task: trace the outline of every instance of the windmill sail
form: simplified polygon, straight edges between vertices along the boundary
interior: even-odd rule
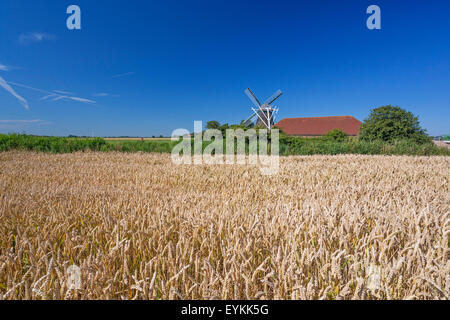
[[[265,105],[269,105],[271,104],[282,95],[282,91],[281,90],[277,90],[270,98],[266,100]]]
[[[252,108],[253,114],[246,120],[242,122],[246,126],[250,125],[255,117],[256,115],[256,125],[258,125],[266,128],[269,130],[271,130],[274,124],[275,116],[279,109],[270,105],[283,94],[281,90],[277,90],[263,105],[260,102],[253,93],[250,89],[246,89],[245,92],[252,102],[257,108]]]
[[[242,124],[246,125],[244,126],[248,126],[252,123],[252,119],[256,116],[258,116],[255,113],[253,114],[248,118],[246,120],[242,121]]]
[[[245,91],[246,94],[250,99],[256,107],[260,107],[261,105],[261,104],[254,94],[253,93],[248,87]]]

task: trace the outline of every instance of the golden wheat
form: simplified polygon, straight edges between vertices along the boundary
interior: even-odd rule
[[[0,299],[448,299],[450,295],[450,157],[331,156],[282,157],[278,176],[262,176],[258,168],[250,166],[173,165],[168,154],[82,153],[57,155],[21,152],[0,153]],[[80,289],[68,289],[67,268],[73,264],[81,267],[82,285]]]

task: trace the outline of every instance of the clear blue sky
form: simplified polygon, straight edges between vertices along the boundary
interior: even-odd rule
[[[398,105],[418,115],[422,124],[432,136],[450,132],[450,1],[423,0],[393,1],[370,0],[262,1],[205,0],[174,1],[38,0],[2,0],[0,12],[0,76],[5,82],[0,88],[0,133],[21,132],[50,135],[149,136],[170,134],[177,127],[193,131],[193,120],[217,120],[223,123],[237,123],[250,115],[250,102],[243,92],[249,86],[263,101],[279,88],[285,93],[276,103],[280,109],[279,118],[342,115],[352,115],[361,120],[367,117],[371,108],[387,104]],[[82,30],[70,32],[66,26],[66,8],[72,4],[80,5],[82,13]],[[381,30],[368,30],[366,26],[366,9],[371,3],[381,7]]]

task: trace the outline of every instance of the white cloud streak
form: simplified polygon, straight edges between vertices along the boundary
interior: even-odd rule
[[[72,95],[72,93],[70,92],[58,90],[52,90],[56,93],[57,93],[65,95]]]
[[[14,131],[22,129],[23,130],[27,129],[30,127],[48,125],[52,125],[52,122],[50,122],[38,119],[34,119],[32,120],[0,120],[0,129],[7,130],[14,130]]]
[[[22,45],[28,45],[33,43],[37,43],[45,41],[56,40],[56,36],[51,34],[35,32],[31,33],[25,33],[20,35],[19,38],[19,43]]]
[[[0,123],[5,124],[24,124],[37,123],[41,123],[45,121],[39,119],[35,119],[33,120],[0,120]]]
[[[0,78],[0,86],[12,95],[18,99],[20,103],[24,106],[25,109],[29,110],[29,106],[27,101],[22,97],[16,93],[12,87],[1,77]]]
[[[101,92],[103,93],[95,93],[91,95],[94,97],[111,97],[116,98],[121,96],[119,94],[115,94],[105,93]]]
[[[55,96],[54,94],[51,94],[47,95],[41,98],[39,101],[47,100],[48,99]]]
[[[118,78],[131,75],[133,75],[137,72],[126,72],[128,73],[116,74],[118,75],[113,75],[112,78]]]
[[[9,84],[20,87],[35,91],[46,94],[47,95],[40,99],[41,101],[53,98],[52,101],[65,100],[70,100],[84,103],[92,105],[97,103],[96,102],[96,101],[84,98],[66,95],[62,95],[57,93],[44,90],[37,88],[32,87],[17,83],[12,82],[8,82]]]
[[[46,91],[47,90],[44,90],[36,88],[21,84],[9,81],[8,82],[9,84],[20,87],[32,90],[43,93],[48,94],[54,94],[54,93]]]
[[[92,100],[84,98],[68,96],[64,97],[63,98],[72,100],[81,102],[91,104],[95,104],[96,102]]]
[[[9,71],[13,68],[12,67],[5,65],[1,63],[0,64],[0,71]]]

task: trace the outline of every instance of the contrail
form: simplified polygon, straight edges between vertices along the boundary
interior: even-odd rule
[[[0,86],[3,88],[19,100],[19,101],[25,108],[25,109],[29,110],[29,106],[27,101],[22,97],[15,92],[13,88],[9,85],[7,81],[5,81],[1,76],[0,79]]]
[[[54,101],[63,99],[67,99],[84,103],[89,104],[94,104],[97,102],[92,100],[73,96],[62,95],[57,93],[44,90],[17,83],[13,82],[6,82],[12,85],[28,89],[42,93],[46,94],[47,95],[40,99],[45,100],[51,97],[55,97]]]
[[[117,74],[112,76],[112,78],[118,78],[126,76],[135,74],[135,72],[126,72],[128,73]]]

